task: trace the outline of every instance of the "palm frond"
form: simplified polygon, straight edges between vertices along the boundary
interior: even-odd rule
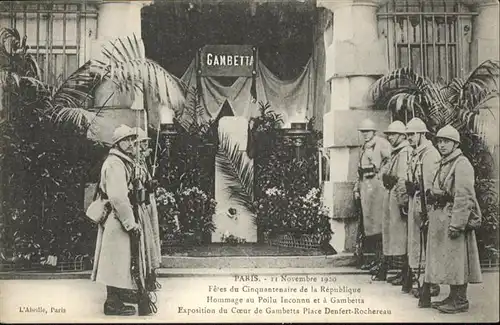
[[[425,109],[431,107],[429,98],[440,99],[439,91],[435,85],[430,80],[415,73],[410,69],[406,67],[392,71],[387,75],[382,77],[372,84],[369,90],[369,94],[377,106],[389,109],[396,113],[404,109],[414,114],[416,111]],[[439,114],[438,109],[430,113],[433,114]]]
[[[0,70],[19,75],[20,77],[27,76],[39,79],[41,75],[40,69],[36,60],[33,56],[27,52],[29,48],[27,45],[26,35],[21,39],[19,33],[16,29],[8,28],[0,28]]]
[[[82,129],[96,117],[97,113],[89,111],[83,108],[75,107],[60,107],[53,110],[52,117],[56,123],[60,123],[69,122],[79,128]]]
[[[483,88],[487,87],[492,88],[498,89],[498,84],[497,84],[500,68],[500,62],[495,60],[486,60],[479,65],[472,71],[470,73],[465,82],[466,85],[474,85]]]
[[[155,62],[145,57],[144,48],[141,40],[134,35],[133,37],[120,38],[103,49],[102,53],[109,61],[110,73],[110,77],[120,91],[125,92],[143,91],[143,87],[147,87],[147,93],[153,100],[162,104],[167,105],[175,111],[181,109],[185,101],[185,96],[186,88],[180,79],[171,74]]]
[[[84,104],[91,98],[91,94],[96,87],[100,84],[105,77],[106,66],[101,61],[90,60],[74,72],[67,78],[61,82],[58,86],[54,87],[50,95],[51,103],[49,112],[56,122],[70,122],[79,127],[85,127],[87,123],[95,117],[95,114],[88,111],[83,108]]]
[[[201,104],[199,93],[197,89],[192,87],[187,91],[186,101],[181,111],[176,111],[176,118],[184,129],[188,131],[196,128],[202,125],[206,125],[210,120],[211,116],[207,109]]]
[[[228,135],[223,133],[219,135],[220,140],[219,149],[216,156],[216,160],[219,170],[232,185],[228,186],[231,198],[243,206],[254,215],[256,211],[253,202],[253,164],[244,160],[244,153],[239,150],[239,146],[237,144],[233,145]]]

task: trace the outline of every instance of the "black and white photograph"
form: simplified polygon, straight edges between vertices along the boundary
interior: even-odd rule
[[[0,6],[0,323],[412,323],[499,323],[499,228],[500,10],[498,0],[47,0],[1,1]]]

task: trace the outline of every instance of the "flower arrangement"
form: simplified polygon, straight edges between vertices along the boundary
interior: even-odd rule
[[[165,190],[164,188],[158,187],[155,191],[155,196],[157,204],[159,222],[161,230],[161,238],[164,240],[174,240],[180,238],[180,229],[178,217],[179,213],[176,199],[174,194]]]
[[[282,234],[292,234],[297,237],[307,234],[316,236],[322,240],[330,240],[332,232],[329,221],[329,215],[328,210],[323,204],[321,196],[321,191],[317,188],[312,188],[303,196],[285,195],[285,191],[281,188],[273,187],[265,190],[265,196],[258,201],[257,218],[259,225],[265,229],[267,234],[271,237]]]
[[[235,245],[239,244],[246,243],[246,239],[239,237],[229,233],[227,230],[221,237],[221,243],[226,243],[231,245]]]
[[[267,189],[264,193],[266,194],[256,202],[257,208],[257,225],[266,233],[271,236],[281,233],[285,231],[288,214],[288,208],[289,204],[288,199],[285,195],[284,190],[276,187],[272,187]]]
[[[215,230],[215,225],[213,221],[213,217],[215,213],[216,201],[205,194],[205,192],[196,187],[192,187],[182,191],[177,194],[179,214],[179,221],[180,229],[184,234],[188,233],[192,235],[196,243],[201,243],[203,239]]]
[[[289,209],[292,212],[290,217],[288,226],[292,233],[299,235],[305,234],[312,235],[316,235],[323,240],[330,240],[332,232],[330,226],[328,209],[323,204],[321,196],[321,191],[317,188],[312,188],[305,196],[301,196],[294,200],[291,200]]]

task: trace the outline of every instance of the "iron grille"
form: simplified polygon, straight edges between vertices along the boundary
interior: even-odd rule
[[[94,36],[97,26],[97,6],[88,0],[74,1],[4,1],[0,3],[0,19],[1,25],[17,29],[22,37],[26,35],[30,51],[36,58],[42,72],[42,81],[49,83],[54,83],[65,78],[75,70],[88,59],[89,40]]]
[[[470,66],[469,44],[471,43],[472,29],[472,17],[476,14],[457,1],[392,0],[379,10],[378,15],[379,30],[387,41],[387,55],[388,65],[391,70],[403,67],[410,67],[417,73],[430,78],[435,81],[440,79],[449,80],[455,77],[463,77],[469,72]]]

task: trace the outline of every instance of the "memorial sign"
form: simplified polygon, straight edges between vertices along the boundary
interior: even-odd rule
[[[207,45],[200,49],[199,64],[199,73],[203,76],[215,76],[236,77],[243,76],[250,77],[253,75],[255,58],[255,50],[253,46],[249,45]]]

